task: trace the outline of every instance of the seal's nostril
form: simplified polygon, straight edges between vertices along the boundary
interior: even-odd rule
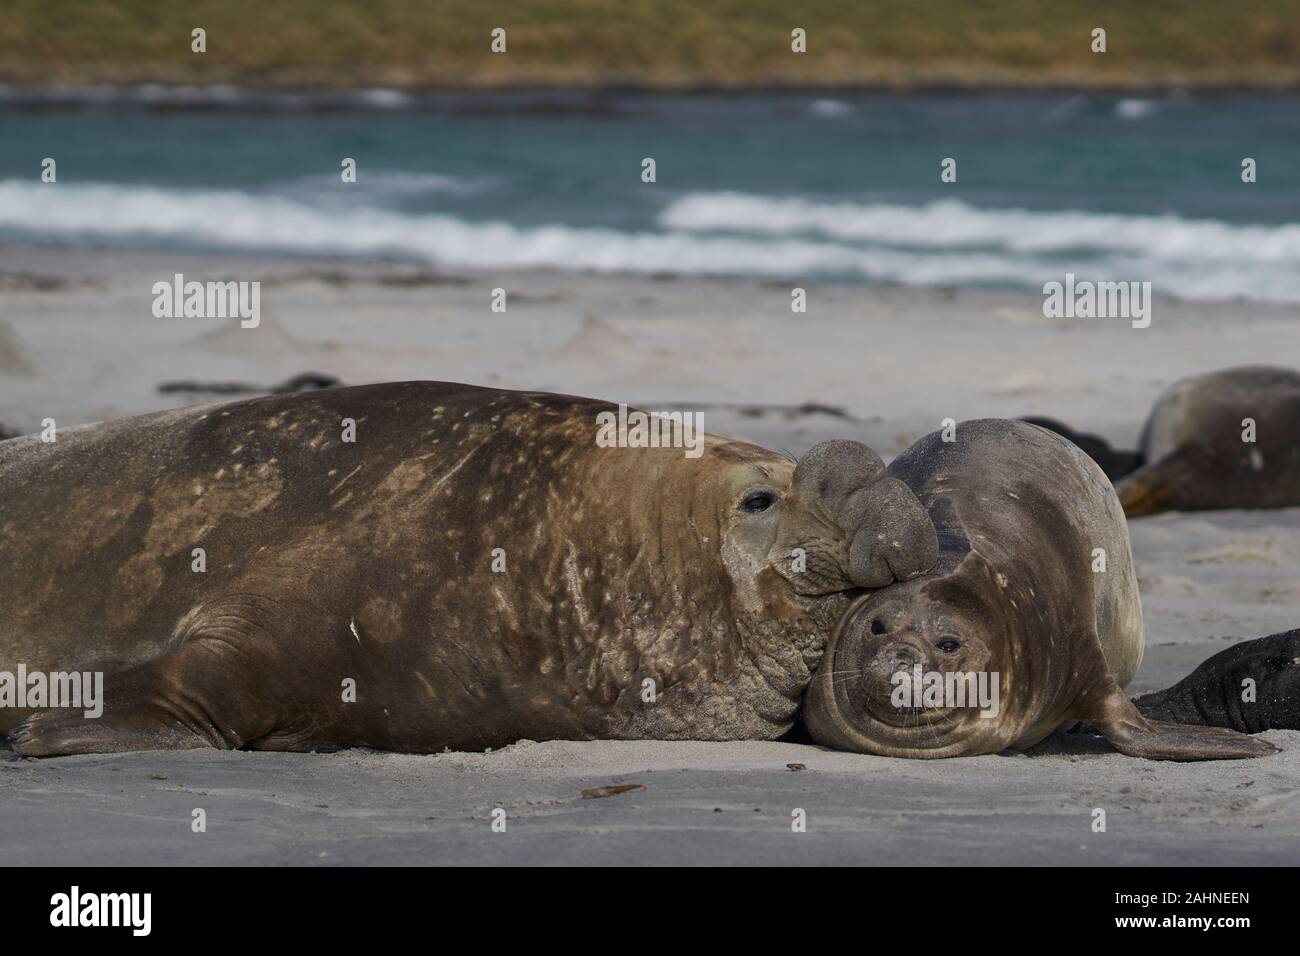
[[[877,619],[872,621],[870,628],[871,634],[880,635],[887,633],[887,629],[881,620]]]
[[[901,672],[910,672],[918,663],[917,656],[906,649],[888,650],[875,656],[874,663],[869,666],[871,670],[882,677],[888,679]]]

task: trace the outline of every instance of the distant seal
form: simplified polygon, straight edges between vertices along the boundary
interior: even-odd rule
[[[1121,690],[1141,664],[1144,637],[1140,602],[1124,517],[1102,470],[1074,445],[1040,427],[1014,421],[978,420],[957,425],[955,441],[945,443],[937,432],[924,437],[890,465],[889,474],[908,483],[929,510],[939,536],[940,554],[934,572],[857,599],[835,630],[809,691],[805,720],[813,738],[824,745],[882,755],[929,758],[993,753],[1031,747],[1067,721],[1087,720],[1123,754],[1159,759],[1192,760],[1257,756],[1275,751],[1270,744],[1228,730],[1151,721],[1142,716]],[[939,687],[965,682],[966,696],[897,697],[914,673]],[[982,680],[998,692],[976,706],[971,693]]]
[[[54,444],[23,437],[0,447],[0,671],[100,671],[105,673],[102,717],[64,708],[36,713],[9,735],[15,750],[28,756],[203,746],[308,752],[358,746],[409,752],[496,747],[524,738],[776,738],[789,728],[830,630],[855,593],[928,570],[937,553],[933,527],[916,498],[865,445],[845,440],[819,444],[797,462],[744,442],[709,435],[698,459],[674,447],[599,447],[597,415],[615,406],[584,398],[415,381],[327,390],[173,411],[60,432]],[[25,714],[0,710],[7,730]],[[355,423],[355,442],[343,441],[345,418]]]
[[[1185,511],[1234,508],[1255,509],[1300,505],[1300,371],[1282,368],[1249,365],[1181,379],[1160,395],[1143,429],[1141,447],[1145,465],[1116,484],[1125,513],[1131,517],[1173,510]]]
[[[1135,698],[1134,703],[1144,716],[1157,720],[1231,728],[1248,734],[1268,729],[1300,729],[1300,628],[1289,631],[1241,642],[1210,657],[1185,678],[1168,689]]]

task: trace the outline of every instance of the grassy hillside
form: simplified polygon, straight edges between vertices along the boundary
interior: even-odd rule
[[[451,87],[556,86],[745,87],[777,85],[1142,87],[1146,85],[1300,87],[1300,0],[809,0],[305,0],[5,0],[0,20],[0,82],[43,85],[104,82],[227,83],[250,86],[344,86]],[[488,34],[498,25],[508,30],[508,53],[491,55]],[[190,53],[190,30],[198,26],[208,30],[208,53]],[[798,25],[808,32],[808,53],[790,53],[790,30]],[[1108,53],[1090,53],[1090,32],[1099,25],[1108,32]]]

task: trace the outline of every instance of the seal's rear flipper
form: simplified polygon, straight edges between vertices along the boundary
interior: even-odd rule
[[[1278,752],[1278,748],[1266,741],[1248,736],[1229,729],[1152,721],[1143,717],[1117,686],[1104,705],[1105,716],[1093,716],[1087,719],[1119,752],[1129,756],[1158,760],[1188,761],[1249,758],[1269,755]]]
[[[1166,690],[1136,698],[1133,702],[1140,713],[1148,719],[1228,728],[1246,733],[1254,733],[1268,729],[1300,729],[1300,629],[1239,643],[1207,659],[1186,678]]]
[[[1204,727],[1158,722],[1143,721],[1144,726],[1129,724],[1118,725],[1114,724],[1098,726],[1106,739],[1120,752],[1126,755],[1156,760],[1190,761],[1246,758],[1266,756],[1279,752],[1278,748],[1266,741],[1221,728]]]

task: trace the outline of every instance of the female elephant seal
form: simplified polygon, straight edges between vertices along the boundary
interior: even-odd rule
[[[1146,464],[1117,483],[1116,489],[1127,516],[1138,516],[1173,510],[1185,511],[1234,508],[1255,509],[1300,505],[1300,371],[1249,365],[1186,378],[1173,384],[1159,397],[1143,429],[1140,452]]]
[[[361,746],[412,752],[500,746],[522,738],[776,738],[789,727],[831,629],[857,589],[879,587],[929,569],[937,553],[933,527],[916,498],[867,447],[851,441],[823,442],[795,463],[751,444],[707,435],[699,458],[678,447],[600,447],[597,415],[616,407],[588,399],[418,381],[341,389],[181,410],[67,431],[49,445],[32,436],[0,444],[0,671],[104,672],[103,716],[63,708],[34,714],[10,735],[17,752],[32,755],[212,746],[305,751]],[[25,714],[0,710],[5,730]]]
[[[1144,638],[1140,603],[1123,513],[1103,471],[1074,445],[1045,429],[1015,421],[979,420],[958,425],[955,441],[945,443],[937,432],[923,438],[890,465],[889,474],[908,483],[929,510],[939,537],[940,557],[932,573],[858,599],[837,626],[809,692],[805,722],[815,741],[835,747],[891,756],[931,758],[993,753],[1032,746],[1068,720],[1087,720],[1125,755],[1182,760],[1248,757],[1274,752],[1272,745],[1229,730],[1147,721],[1121,690],[1140,666]]]

